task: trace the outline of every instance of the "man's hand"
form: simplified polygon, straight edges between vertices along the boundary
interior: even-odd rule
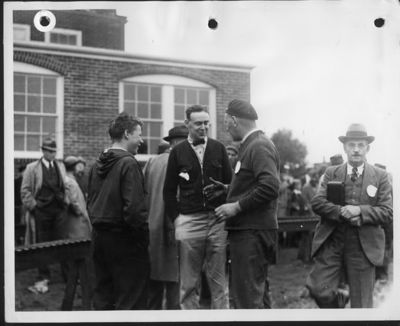
[[[222,222],[229,218],[230,218],[238,214],[241,210],[239,203],[240,202],[236,202],[234,203],[230,203],[224,204],[220,206],[215,209],[215,214],[217,218],[217,222]]]
[[[359,214],[358,216],[352,217],[348,220],[349,223],[354,226],[360,227],[362,223],[361,217]]]
[[[361,215],[361,210],[359,206],[349,205],[345,205],[347,206],[342,207],[340,211],[340,214],[345,220],[347,222],[354,226],[361,226],[362,222]]]
[[[227,192],[228,186],[219,181],[215,180],[211,177],[210,178],[210,182],[211,180],[212,184],[207,185],[203,190],[205,196],[208,201],[212,201],[222,196],[227,194]]]

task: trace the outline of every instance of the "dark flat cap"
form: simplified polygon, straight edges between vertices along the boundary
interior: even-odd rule
[[[164,140],[169,142],[171,140],[175,138],[187,138],[188,136],[188,130],[186,126],[184,125],[179,125],[169,130],[168,134],[169,135],[163,138]]]
[[[43,140],[41,148],[42,150],[46,150],[54,152],[57,151],[57,148],[55,140],[51,138],[47,138]]]
[[[73,168],[76,164],[80,163],[84,163],[85,164],[84,160],[80,157],[73,156],[69,156],[64,159],[64,164],[67,169],[69,168]]]
[[[258,116],[256,111],[252,105],[248,102],[242,100],[234,99],[228,104],[228,108],[226,109],[226,113],[230,115],[245,119],[252,120],[257,120]]]
[[[341,154],[336,154],[330,157],[330,161],[331,165],[339,165],[343,163],[344,162],[343,158]]]

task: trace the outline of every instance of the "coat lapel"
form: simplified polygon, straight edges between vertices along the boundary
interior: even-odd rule
[[[347,163],[344,163],[337,168],[334,173],[334,180],[338,181],[342,181],[345,182],[347,171]]]
[[[374,169],[370,164],[366,163],[364,168],[362,185],[361,194],[361,202],[367,203],[369,202],[369,198],[367,192],[367,187],[370,185],[377,187],[377,181],[376,174]]]

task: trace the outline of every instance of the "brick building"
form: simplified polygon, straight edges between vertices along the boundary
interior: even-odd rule
[[[75,10],[71,11],[52,11],[58,20],[53,31],[44,33],[37,31],[32,22],[36,11],[14,11],[14,154],[16,166],[41,157],[40,145],[44,136],[53,133],[59,148],[58,159],[70,155],[84,156],[90,165],[102,149],[110,145],[107,131],[108,122],[120,112],[126,111],[141,118],[145,124],[143,135],[146,144],[136,158],[143,162],[151,155],[156,154],[157,146],[170,128],[184,121],[184,110],[188,105],[200,103],[208,106],[212,124],[210,136],[227,143],[230,139],[223,129],[224,108],[232,98],[250,99],[250,74],[252,67],[138,56],[124,52],[124,29],[127,18],[116,15],[115,10]]]

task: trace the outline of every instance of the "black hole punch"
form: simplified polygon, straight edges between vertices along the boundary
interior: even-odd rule
[[[44,27],[47,27],[50,23],[50,18],[46,16],[42,16],[40,19],[40,25]]]
[[[385,20],[382,18],[378,18],[374,20],[374,25],[379,28],[380,28],[385,24]]]
[[[214,18],[210,18],[208,22],[208,27],[211,29],[216,29],[218,27],[218,23]]]

